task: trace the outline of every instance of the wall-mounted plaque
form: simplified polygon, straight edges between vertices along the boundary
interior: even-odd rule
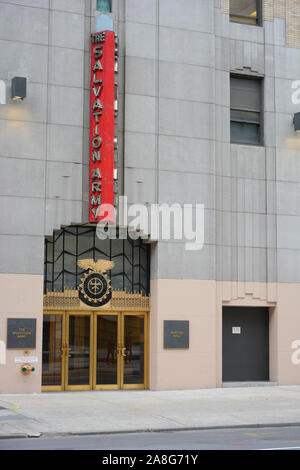
[[[36,319],[26,318],[9,318],[7,321],[7,349],[36,349]]]
[[[38,357],[36,356],[16,356],[14,359],[14,363],[16,364],[20,364],[29,363],[29,364],[38,363]]]
[[[167,320],[169,321],[164,321],[164,349],[189,349],[189,321],[171,321]]]

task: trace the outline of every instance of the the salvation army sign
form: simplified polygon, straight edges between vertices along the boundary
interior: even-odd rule
[[[114,205],[114,162],[115,104],[115,35],[113,31],[103,31],[103,32],[92,34],[91,39],[91,89],[90,112],[90,152],[89,205],[89,222],[97,222],[106,216],[106,220],[108,220],[107,214],[100,216],[99,211],[100,206],[104,204]]]

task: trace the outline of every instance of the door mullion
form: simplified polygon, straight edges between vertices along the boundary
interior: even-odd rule
[[[63,357],[63,371],[64,369],[63,378],[64,378],[63,383],[63,390],[67,390],[68,380],[68,360],[67,349],[69,342],[68,333],[69,325],[69,321],[68,312],[64,312],[63,327],[63,331],[64,329],[63,336],[64,340],[63,342],[64,346]]]
[[[124,383],[124,358],[122,354],[122,348],[124,348],[124,317],[122,313],[118,313],[118,341],[121,348],[121,350],[119,350],[118,359],[118,369],[119,367],[118,376],[118,385],[122,390]]]
[[[96,312],[93,312],[92,315],[93,319],[92,323],[93,327],[93,349],[91,352],[93,359],[92,378],[92,389],[94,390],[96,389],[96,385],[97,379],[96,381],[97,367],[97,325],[98,317]]]
[[[94,313],[92,312],[91,311],[89,321],[90,319],[90,342],[89,361],[89,385],[91,390],[93,389],[94,373],[94,352],[95,348],[94,335]]]

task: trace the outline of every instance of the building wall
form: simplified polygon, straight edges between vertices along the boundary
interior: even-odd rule
[[[0,294],[1,298],[0,309],[0,393],[35,393],[40,392],[41,388],[42,341],[43,301],[43,275],[9,274],[0,274]],[[35,370],[28,376],[22,375],[20,371],[22,363],[15,363],[15,357],[24,357],[24,350],[6,349],[7,329],[7,318],[36,318],[36,349],[28,351],[30,356],[34,356],[38,358],[38,362],[34,364]]]
[[[188,252],[181,242],[159,242],[152,247],[151,378],[151,388],[190,388],[218,386],[222,383],[221,370],[221,319],[222,305],[266,306],[270,308],[271,380],[282,384],[299,382],[299,366],[292,363],[292,342],[298,338],[299,322],[295,307],[295,299],[299,294],[299,229],[297,220],[299,136],[294,133],[293,115],[300,107],[292,103],[292,82],[299,77],[299,42],[290,43],[292,32],[287,19],[291,12],[289,4],[283,16],[276,5],[276,16],[270,14],[275,5],[265,5],[263,27],[242,25],[229,22],[228,10],[220,11],[220,2],[186,2],[162,0],[153,4],[137,18],[135,2],[126,2],[127,14],[131,21],[128,25],[126,64],[136,64],[131,73],[140,84],[127,90],[125,142],[129,140],[132,149],[139,148],[140,166],[149,161],[144,168],[126,170],[125,189],[131,201],[179,203],[205,203],[205,246],[200,252]],[[230,144],[230,97],[229,86],[230,72],[264,78],[264,147]],[[167,351],[162,348],[162,332],[163,319],[190,319],[192,333],[198,332],[197,340],[192,338],[189,351]],[[200,338],[204,330],[206,334],[202,352],[208,353],[209,361],[200,356]],[[125,167],[132,156],[125,143]],[[144,45],[139,23],[148,34]],[[211,320],[209,326],[203,316],[203,307]],[[146,110],[145,119],[140,119],[138,110]],[[209,301],[216,302],[213,309]],[[168,374],[171,367],[175,374]],[[204,373],[205,365],[210,369]]]
[[[220,385],[220,313],[223,305],[262,305],[271,308],[272,378],[280,383],[299,383],[298,367],[291,363],[291,343],[299,330],[297,311],[300,278],[299,203],[300,167],[298,162],[300,141],[293,128],[293,115],[300,107],[292,103],[292,82],[300,78],[299,12],[295,1],[264,1],[264,27],[242,25],[229,22],[229,0],[113,0],[114,27],[120,38],[119,111],[117,126],[119,140],[118,171],[120,194],[126,194],[130,203],[203,203],[205,207],[205,244],[202,250],[195,252],[185,251],[184,241],[160,241],[152,245],[151,275],[152,280],[151,343],[151,388],[182,388]],[[22,103],[8,103],[0,106],[0,274],[4,280],[2,290],[1,322],[5,326],[8,315],[35,315],[41,322],[44,236],[66,224],[87,222],[88,208],[90,33],[95,30],[96,0],[0,0],[0,79],[5,81],[9,97],[11,78],[16,75],[27,76],[29,97]],[[264,78],[264,147],[236,145],[230,143],[230,72]],[[165,352],[162,347],[162,320],[190,319],[193,329],[191,349],[185,352]],[[27,297],[28,283],[33,286],[31,308],[22,299]],[[11,293],[16,283],[20,297],[12,300]],[[180,364],[182,374],[177,374],[174,364]],[[35,378],[31,390],[40,388]],[[190,370],[184,367],[187,359],[192,365]],[[6,369],[8,383],[12,369]],[[166,373],[173,367],[173,376]]]
[[[85,2],[81,0],[69,1],[41,0],[39,1],[0,1],[0,27],[1,55],[0,78],[7,83],[7,104],[0,109],[0,121],[2,141],[0,162],[1,168],[1,235],[4,239],[1,245],[6,247],[1,253],[1,273],[12,273],[43,274],[43,253],[44,235],[52,234],[54,228],[58,228],[62,225],[81,220],[82,198],[83,108],[83,86],[85,31]],[[20,103],[14,103],[9,100],[11,78],[15,75],[26,76],[28,84],[27,99]],[[19,256],[14,255],[15,246]],[[23,253],[21,262],[19,252]]]
[[[222,13],[217,2],[191,0],[187,2],[164,0],[155,3],[129,1],[125,3],[126,33],[125,140],[125,190],[130,202],[204,203],[206,208],[205,245],[203,252],[189,254],[180,243],[160,243],[154,249],[153,278],[187,277],[205,279],[268,282],[299,282],[298,263],[291,261],[299,256],[297,241],[290,238],[297,233],[297,210],[292,201],[297,201],[297,157],[300,141],[293,128],[293,114],[299,109],[292,101],[292,82],[298,78],[299,48],[286,47],[285,18],[272,18],[268,21],[266,4],[264,27],[230,23],[228,13]],[[230,72],[264,78],[264,147],[230,144],[230,99],[229,84]]]
[[[118,120],[122,146],[123,124],[125,119],[125,190],[130,202],[202,202],[206,208],[206,226],[205,249],[190,260],[188,252],[181,255],[188,261],[188,276],[202,279],[277,280],[276,260],[282,264],[279,281],[298,281],[297,263],[292,264],[299,254],[297,239],[291,239],[297,225],[298,164],[297,159],[299,139],[293,131],[292,116],[297,109],[291,100],[291,83],[298,78],[298,48],[285,48],[285,37],[281,34],[284,20],[266,21],[263,28],[229,23],[228,16],[208,1],[198,14],[199,4],[191,0],[187,3],[162,1],[144,4],[130,0],[125,3],[114,1],[116,25],[122,39],[120,48],[121,60],[126,62],[120,73],[120,103],[125,102]],[[28,78],[28,98],[22,103],[8,103],[0,108],[3,140],[1,155],[1,230],[6,242],[0,245],[24,247],[24,253],[32,252],[21,264],[4,249],[1,258],[1,272],[42,273],[41,253],[43,246],[43,236],[52,234],[53,230],[73,222],[79,223],[86,217],[88,149],[88,91],[89,61],[88,40],[94,18],[90,2],[54,2],[42,1],[36,6],[22,6],[13,2],[1,2],[2,16],[1,40],[3,57],[0,73],[10,94],[10,78],[18,73]],[[265,77],[265,147],[253,147],[230,144],[229,125],[229,71]],[[181,267],[165,265],[163,258],[158,267],[154,262],[153,277],[164,276],[163,271],[171,269],[173,276],[181,275]],[[7,26],[7,20],[12,17],[23,18],[22,36]],[[165,251],[180,255],[183,246],[168,244]],[[199,260],[206,256],[212,261],[198,270]],[[257,273],[252,273],[251,266],[262,264]],[[39,253],[33,256],[31,247],[38,246]],[[281,260],[287,257],[292,261],[286,264]],[[39,27],[31,29],[33,19]],[[122,161],[122,147],[119,152]]]
[[[52,234],[54,229],[73,222],[81,222],[83,198],[82,193],[83,154],[84,54],[86,31],[85,24],[89,14],[88,5],[82,0],[10,0],[0,2],[0,79],[6,83],[6,105],[0,105],[0,137],[1,141],[0,160],[0,270],[1,311],[0,316],[1,326],[0,341],[6,342],[7,318],[20,317],[37,318],[37,349],[30,352],[39,359],[36,371],[29,377],[23,377],[14,361],[15,355],[23,355],[22,351],[6,351],[7,364],[0,364],[0,392],[39,392],[41,387],[41,353],[44,240],[44,236]],[[27,80],[27,97],[24,102],[11,102],[10,97],[10,84],[13,76],[25,76]]]
[[[222,306],[243,307],[269,307],[269,329],[270,381],[282,385],[300,385],[299,363],[293,361],[294,357],[299,359],[299,350],[300,338],[298,333],[300,329],[299,304],[299,285],[286,283],[251,283],[178,279],[156,279],[151,283],[150,350],[150,390],[214,388],[222,386]],[[163,320],[184,320],[189,320],[189,349],[183,350],[168,350],[163,348]],[[292,344],[298,339],[298,346]]]

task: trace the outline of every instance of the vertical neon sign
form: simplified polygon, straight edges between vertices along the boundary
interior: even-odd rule
[[[105,217],[107,220],[107,214],[99,215],[101,205],[107,204],[114,205],[114,143],[115,121],[114,113],[115,99],[115,83],[114,79],[115,67],[115,36],[113,31],[105,31],[93,34],[91,40],[91,91],[90,110],[90,152],[89,205],[89,222],[97,222]]]

